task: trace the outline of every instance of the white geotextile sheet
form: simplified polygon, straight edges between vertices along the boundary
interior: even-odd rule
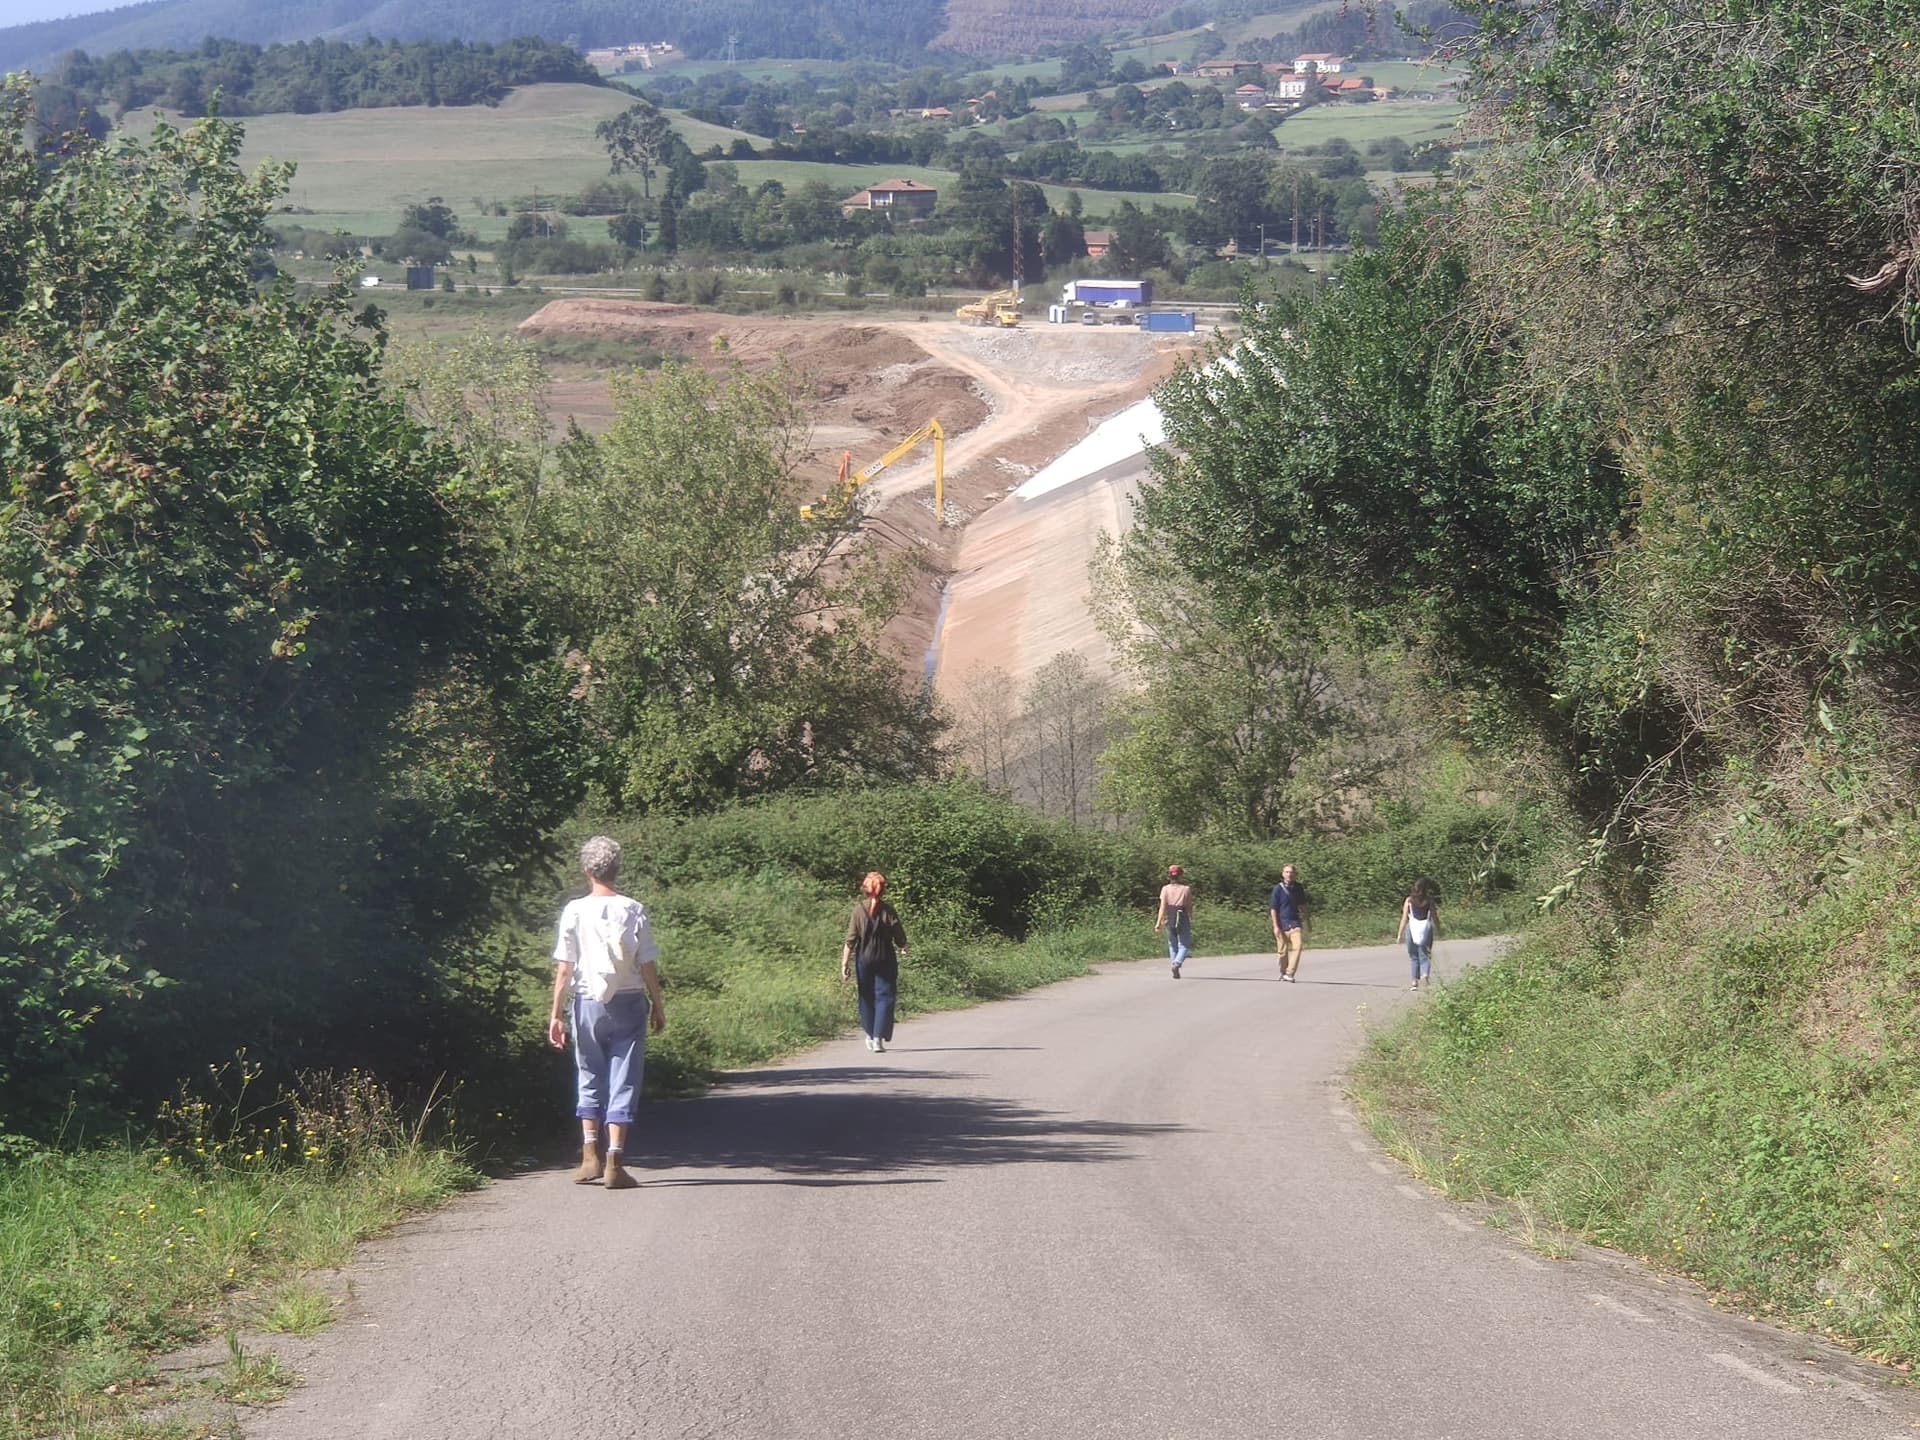
[[[1149,448],[1166,442],[1165,420],[1157,403],[1151,398],[1141,401],[1096,426],[1093,431],[1014,490],[1014,497],[1023,500],[1034,499],[1144,453]]]

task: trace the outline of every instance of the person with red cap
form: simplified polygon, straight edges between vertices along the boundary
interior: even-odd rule
[[[1187,883],[1181,865],[1173,864],[1168,867],[1168,883],[1161,889],[1154,929],[1158,931],[1165,928],[1172,976],[1176,980],[1181,977],[1182,967],[1190,952],[1192,940],[1193,887]]]

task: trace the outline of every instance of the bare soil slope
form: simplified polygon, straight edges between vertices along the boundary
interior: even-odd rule
[[[1048,507],[1045,538],[1037,547],[1015,540],[1026,512],[1001,507],[1010,489],[1084,436],[1093,424],[1147,394],[1191,348],[1128,329],[1030,325],[1004,331],[918,317],[874,318],[731,316],[680,304],[570,297],[552,302],[520,325],[521,333],[584,336],[713,368],[737,364],[755,372],[785,364],[813,397],[808,485],[827,488],[845,452],[864,467],[932,418],[940,420],[946,433],[945,516],[933,514],[931,449],[906,456],[872,483],[865,497],[870,525],[887,543],[919,553],[928,563],[909,605],[888,632],[903,665],[929,677],[939,656],[943,690],[976,661],[988,660],[1022,680],[1061,648],[1080,648],[1102,669],[1106,658],[1086,607],[1086,563],[1101,531],[1125,526],[1124,496],[1104,494]],[[590,430],[604,428],[611,416],[605,376],[582,370],[555,385],[556,423],[573,417]],[[948,624],[965,637],[960,668],[950,667],[935,643],[944,592],[958,562],[970,575],[950,596]],[[972,546],[970,528],[980,516],[994,544]]]

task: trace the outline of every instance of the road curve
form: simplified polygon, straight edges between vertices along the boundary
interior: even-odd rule
[[[1835,1349],[1716,1312],[1691,1290],[1604,1255],[1549,1262],[1421,1188],[1379,1154],[1348,1112],[1337,1077],[1369,1021],[1406,1002],[1404,957],[1384,949],[1307,952],[1297,986],[1278,983],[1270,956],[1195,960],[1177,983],[1157,963],[1122,966],[1002,1003],[910,1021],[884,1056],[843,1039],[779,1067],[738,1075],[704,1099],[648,1107],[638,1191],[605,1193],[550,1170],[498,1184],[363,1250],[346,1314],[299,1362],[306,1381],[286,1402],[245,1422],[251,1440],[544,1440],[548,1437],[994,1437],[1287,1437],[1291,1440],[1723,1440],[1912,1440],[1920,1406]],[[1480,957],[1480,944],[1443,945],[1442,972]]]

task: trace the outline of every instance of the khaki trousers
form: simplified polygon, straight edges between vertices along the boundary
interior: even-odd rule
[[[1283,975],[1292,977],[1298,969],[1303,949],[1303,928],[1297,927],[1281,931],[1277,948],[1280,971]]]

